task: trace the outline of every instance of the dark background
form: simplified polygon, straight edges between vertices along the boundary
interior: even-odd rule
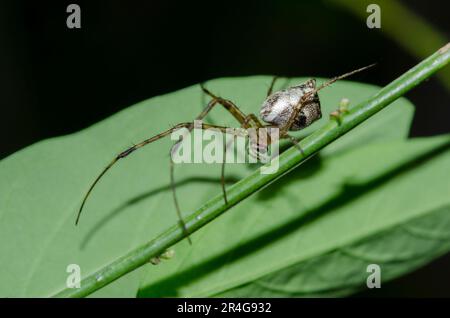
[[[28,145],[45,138],[71,133],[84,128],[136,102],[216,77],[273,74],[285,76],[314,76],[331,77],[373,62],[378,62],[377,68],[357,77],[358,80],[383,86],[417,63],[419,59],[407,52],[380,30],[369,30],[364,22],[341,8],[324,1],[259,1],[196,2],[190,1],[80,1],[1,1],[0,6],[0,159]],[[450,97],[448,91],[435,76],[406,95],[417,106],[411,136],[426,136],[450,132]],[[357,296],[450,296],[450,254],[416,272],[386,284],[379,290],[365,292]],[[415,1],[402,1],[448,38],[450,27],[448,1]],[[66,24],[66,6],[72,2],[81,6],[81,29],[67,29]]]

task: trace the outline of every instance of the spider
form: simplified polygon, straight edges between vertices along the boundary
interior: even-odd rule
[[[296,139],[290,135],[288,131],[297,131],[309,126],[322,116],[318,92],[337,81],[367,69],[376,64],[372,64],[333,78],[317,87],[315,79],[310,79],[303,83],[272,93],[277,77],[273,77],[260,111],[260,119],[266,123],[261,122],[254,113],[245,114],[231,101],[218,96],[209,91],[203,84],[200,85],[203,92],[211,98],[204,110],[196,117],[196,121],[202,120],[216,105],[221,105],[233,116],[243,129],[255,129],[257,136],[261,133],[266,134],[266,144],[255,144],[257,152],[264,153],[273,141],[267,133],[268,129],[275,128],[279,129],[279,139],[288,139],[299,151],[303,152]],[[120,153],[106,166],[92,183],[84,197],[78,212],[75,224],[78,224],[82,210],[89,196],[96,185],[109,169],[118,161],[126,157],[135,151],[164,137],[181,128],[185,128],[190,132],[194,129],[198,128],[203,130],[212,129],[225,133],[230,133],[229,127],[215,125],[203,123],[198,127],[192,122],[180,123],[169,129],[136,144]],[[172,154],[182,141],[182,137],[171,147],[170,166],[170,180],[174,203],[180,224],[190,244],[191,242],[188,230],[182,217],[175,190],[174,169],[174,163],[172,159]],[[221,184],[225,204],[228,204],[225,186],[224,169],[225,160],[222,164],[221,177]],[[224,146],[225,151],[229,145]]]

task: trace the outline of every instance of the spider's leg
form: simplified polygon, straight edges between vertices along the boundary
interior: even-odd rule
[[[286,135],[294,123],[298,115],[305,104],[313,100],[316,96],[317,92],[326,87],[337,81],[345,78],[367,69],[374,66],[376,64],[372,64],[352,71],[339,76],[335,77],[328,81],[322,84],[318,87],[302,96],[297,104],[294,109],[285,125],[281,126],[280,136],[282,137]]]
[[[272,79],[271,83],[269,87],[266,95],[267,97],[272,94],[273,89],[274,85],[278,78],[278,76],[274,76]]]
[[[224,99],[217,96],[213,94],[208,90],[201,84],[200,86],[205,94],[209,95],[212,99],[207,105],[203,111],[196,117],[196,120],[203,120],[214,107],[219,104],[223,106],[236,119],[241,123],[245,120],[245,116],[239,109],[239,108],[230,101]],[[182,141],[185,135],[181,136],[179,141],[175,143],[171,150],[170,157],[170,174],[171,186],[175,204],[177,211],[178,215],[181,215],[175,189],[176,188],[174,174],[174,164],[172,158],[172,154],[175,153]],[[222,163],[221,176],[221,180],[222,190],[224,198],[225,203],[227,204],[227,198],[225,188],[225,183],[224,170],[225,158]],[[226,149],[228,146],[224,145],[224,159],[226,156]],[[193,126],[187,129],[191,132],[194,127]]]
[[[355,74],[363,71],[372,67],[376,65],[376,63],[373,63],[373,64],[357,69],[341,75],[335,77],[327,81],[322,84],[317,88],[313,91],[316,93],[322,89],[332,84],[337,81],[345,78]]]
[[[188,239],[189,244],[193,245],[192,244],[192,242],[189,236],[189,233],[185,223],[183,220],[176,193],[176,190],[174,176],[174,163],[172,159],[172,150],[171,148],[170,159],[169,158],[170,166],[170,177],[171,189],[173,197],[175,207],[176,211],[180,224],[182,227],[187,239]],[[179,143],[175,144],[176,145]]]
[[[261,122],[257,117],[255,114],[251,113],[247,115],[246,120],[246,125],[247,127],[248,123],[253,122],[253,123],[257,128],[261,128],[265,126],[261,123]],[[247,128],[246,126],[245,128]]]
[[[299,102],[295,105],[293,110],[288,120],[280,129],[280,137],[282,137],[286,135],[293,125],[300,112],[305,105],[306,104],[314,100],[314,97],[317,92],[316,89],[305,94],[300,98]]]
[[[286,134],[281,138],[286,138],[290,140],[293,145],[294,146],[300,151],[302,155],[304,155],[304,151],[303,150],[299,144],[299,140],[292,136],[288,134]]]
[[[100,180],[110,168],[116,164],[119,160],[124,158],[133,152],[168,135],[177,130],[181,128],[190,128],[194,123],[180,123],[169,129],[161,133],[151,137],[129,148],[122,152],[113,159],[101,172],[94,181],[89,188],[82,201],[82,203],[78,212],[75,224],[78,224],[84,206],[89,196],[94,188]],[[202,124],[200,129],[215,129],[223,132],[227,132],[227,127],[218,126],[214,125],[206,124]]]
[[[179,205],[176,193],[176,186],[174,174],[174,163],[172,159],[172,156],[178,148],[181,143],[186,135],[180,137],[180,140],[173,145],[171,149],[169,157],[170,157],[170,180],[174,203],[179,220],[180,224],[183,228],[189,243],[192,244],[186,225],[182,218],[181,210]],[[215,129],[220,131],[223,133],[227,133],[227,127],[218,126],[206,124],[202,124],[201,129]],[[222,188],[223,193],[225,202],[227,205],[227,199],[225,189],[225,181],[222,169],[222,176],[221,180]],[[195,120],[199,120],[206,116],[208,112],[202,112]],[[193,128],[197,128],[192,125],[192,126],[188,128],[188,131],[191,132]],[[213,109],[211,107],[209,110]]]
[[[181,212],[177,198],[176,191],[176,187],[174,173],[174,163],[172,159],[172,155],[176,152],[178,148],[181,144],[186,134],[181,136],[179,141],[174,144],[171,149],[169,154],[170,168],[169,172],[170,176],[170,181],[173,198],[177,214],[186,234],[187,232],[186,226],[182,220]],[[203,111],[196,117],[196,120],[202,120],[217,103],[217,100],[211,100],[207,105]],[[192,124],[190,127],[187,127],[189,134],[194,127]],[[187,237],[190,244],[192,243],[188,235]]]
[[[224,197],[225,204],[228,204],[226,193],[225,182],[225,172],[226,154],[230,146],[234,140],[234,136],[233,139],[228,142],[229,143],[224,144],[223,160],[221,170],[221,177],[222,189]],[[247,115],[246,115],[243,122],[241,124],[241,128],[247,129],[251,127],[250,123],[253,122],[253,124],[258,128],[256,129],[264,127],[264,126],[259,120],[255,114],[251,113]]]
[[[239,122],[242,128],[248,128],[248,124],[251,119],[255,120],[261,126],[262,126],[256,116],[252,114],[246,115],[231,101],[218,96],[214,94],[206,88],[201,84],[200,86],[204,93],[212,98],[212,100],[201,114],[196,119],[201,119],[205,117],[209,112],[216,104],[220,104]],[[225,173],[226,153],[233,140],[232,140],[224,145],[223,156],[224,159],[222,163],[221,172],[221,183],[224,200],[226,205],[228,202],[226,193],[225,180]]]
[[[176,186],[174,172],[174,163],[172,159],[172,155],[176,152],[178,148],[181,144],[186,134],[181,136],[179,141],[174,144],[171,149],[169,157],[170,157],[170,180],[172,193],[175,206],[178,217],[181,224],[182,225],[187,237],[190,244],[192,244],[185,224],[182,218],[181,209],[180,209],[176,193]],[[207,105],[203,111],[196,117],[196,120],[203,120],[207,115],[218,103],[218,99],[212,99]],[[188,127],[188,134],[193,130],[194,126]],[[226,194],[224,190],[223,190],[225,202],[227,203]],[[223,177],[221,181],[222,185],[222,189],[224,189],[224,181]]]
[[[204,93],[208,95],[219,104],[223,106],[241,125],[245,122],[246,115],[238,108],[239,107],[229,100],[225,99],[214,94],[207,89],[202,85],[201,84],[201,89],[202,89]]]
[[[227,149],[231,143],[231,141],[228,143],[223,142],[223,158],[221,168],[221,183],[222,191],[224,199],[225,205],[229,204],[228,203],[226,191],[225,178],[225,169],[226,157]]]

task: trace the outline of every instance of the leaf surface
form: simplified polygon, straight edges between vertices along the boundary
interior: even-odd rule
[[[49,296],[64,288],[69,275],[66,271],[68,264],[78,264],[84,277],[159,234],[177,221],[169,185],[169,147],[174,142],[167,138],[144,148],[118,163],[99,183],[86,205],[78,227],[73,224],[83,196],[94,179],[113,157],[131,145],[158,133],[178,123],[192,120],[207,103],[197,85],[173,93],[149,99],[128,108],[78,133],[39,142],[2,160],[0,164],[0,287],[1,297]],[[318,185],[305,176],[324,173],[320,166],[311,165],[299,172],[306,183],[292,183],[271,194],[266,191],[236,207],[227,215],[192,237],[195,242],[192,248],[184,241],[175,246],[177,253],[174,259],[156,267],[149,265],[126,276],[97,292],[93,296],[135,296],[139,285],[143,288],[183,270],[268,229],[298,216],[300,207],[305,209],[326,200],[331,194],[321,189],[325,187],[338,189],[342,179],[330,178],[328,184]],[[333,157],[366,143],[387,140],[402,140],[407,136],[413,112],[413,106],[405,99],[400,99],[391,106],[328,147],[322,154],[322,158]],[[220,191],[220,165],[186,164],[176,167],[179,200],[184,214],[188,214],[208,199]],[[245,112],[258,112],[271,78],[258,76],[245,78],[228,78],[211,81],[207,85],[215,93],[233,100]],[[209,269],[196,280],[176,290],[176,295],[195,295],[217,293],[271,273],[284,261],[253,271],[258,275],[228,278],[233,272],[213,265],[215,278],[209,279]],[[353,105],[377,92],[377,87],[353,82],[341,81],[320,93],[324,117],[317,123],[296,135],[301,136],[315,129],[328,119],[327,114],[336,109],[340,99],[347,96]],[[277,258],[295,243],[273,246],[252,261],[237,266],[238,271],[271,255]],[[233,182],[247,175],[254,167],[250,165],[230,164],[227,168],[228,182]],[[237,127],[230,115],[220,108],[207,117],[207,122]],[[306,200],[294,191],[298,187],[302,189],[316,187],[316,195]],[[232,227],[237,219],[241,224],[237,233],[226,226],[231,221]],[[290,83],[297,83],[307,79],[293,79]],[[217,283],[224,279],[229,280],[227,284]],[[279,81],[277,88],[287,83]],[[160,294],[166,294],[167,289],[162,289]],[[266,250],[265,244],[257,247]],[[230,260],[237,257],[230,253]],[[277,216],[274,223],[274,208]]]
[[[382,267],[383,282],[415,269],[450,249],[450,180],[442,176],[450,170],[450,136],[439,137],[369,144],[337,155],[311,160],[306,164],[234,208],[209,227],[203,228],[196,236],[193,247],[189,250],[181,249],[179,257],[156,269],[147,268],[146,279],[141,287],[139,296],[180,296],[184,297],[221,296],[295,296],[344,295],[365,286],[368,265],[377,264]]]

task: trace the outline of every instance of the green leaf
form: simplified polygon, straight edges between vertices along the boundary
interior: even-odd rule
[[[215,295],[221,297],[244,297],[248,296],[269,297],[334,297],[347,295],[365,287],[365,283],[369,275],[367,268],[369,264],[376,264],[380,266],[382,283],[397,277],[426,264],[435,258],[447,252],[450,248],[450,204],[433,210],[424,211],[423,215],[405,221],[350,244],[338,247],[331,251],[302,261],[248,283]]]
[[[401,140],[371,144],[332,156],[316,158],[240,204],[209,226],[198,231],[192,249],[177,248],[178,257],[157,268],[148,268],[138,296],[175,296],[188,297],[221,296],[259,297],[272,296],[330,296],[345,295],[365,286],[368,275],[367,266],[374,263],[381,266],[383,282],[408,272],[450,250],[450,180],[443,176],[450,170],[450,135],[406,141]]]
[[[75,134],[43,141],[14,154],[0,162],[0,239],[2,243],[0,249],[0,293],[1,297],[36,296],[49,296],[65,287],[67,277],[66,266],[74,263],[80,265],[83,277],[154,237],[177,221],[169,188],[168,159],[170,140],[162,140],[135,153],[112,169],[98,185],[87,204],[79,226],[74,226],[75,217],[83,196],[90,184],[104,166],[118,153],[131,145],[172,126],[177,123],[192,120],[206,104],[197,85],[166,95],[153,98],[133,106],[93,126]],[[401,139],[407,135],[413,111],[412,105],[404,99],[399,99],[390,107],[335,142],[323,154],[324,158],[370,141]],[[220,192],[220,165],[186,165],[176,168],[179,199],[185,215],[201,205],[207,199]],[[207,84],[211,90],[236,102],[244,112],[258,112],[271,78],[259,77],[214,80]],[[327,114],[336,108],[340,99],[347,96],[354,105],[378,91],[374,86],[343,81],[321,92],[324,118],[299,136],[315,129],[328,120]],[[186,258],[183,253],[192,254],[201,246],[203,233],[194,235],[195,244],[192,248],[185,242],[178,244],[175,258],[156,267],[149,265],[148,274],[155,279],[173,273],[173,266]],[[144,268],[122,278],[98,292],[93,296],[132,296],[136,294]],[[240,179],[255,167],[247,165],[230,165],[226,170],[230,182]],[[209,122],[238,126],[221,108],[208,117]],[[210,253],[232,245],[226,238],[233,234],[227,228],[224,241],[217,245],[208,245],[206,252]],[[237,209],[248,222],[260,222],[262,215],[246,214],[245,207]],[[302,172],[314,174],[318,167],[311,167]],[[268,198],[260,202],[267,207],[273,205]],[[297,200],[283,206],[297,205]],[[263,221],[271,223],[271,218]],[[291,80],[300,82],[306,79]]]

